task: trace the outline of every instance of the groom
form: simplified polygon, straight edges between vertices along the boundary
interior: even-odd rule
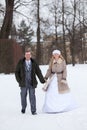
[[[21,105],[22,107],[21,112],[24,114],[26,110],[27,102],[27,92],[29,92],[29,98],[30,102],[31,110],[32,115],[38,114],[36,112],[36,102],[35,89],[37,86],[37,81],[36,76],[38,77],[41,83],[45,83],[45,81],[42,74],[38,64],[36,62],[32,57],[32,53],[30,48],[28,47],[26,47],[25,50],[25,55],[23,59],[20,59],[16,67],[15,74],[16,79],[19,84],[19,86],[21,90]]]

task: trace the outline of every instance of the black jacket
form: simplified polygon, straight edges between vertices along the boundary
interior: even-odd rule
[[[31,58],[32,67],[31,74],[31,84],[33,87],[34,88],[38,87],[37,86],[37,82],[38,83],[36,78],[36,74],[39,79],[41,83],[45,83],[45,81],[42,74],[38,64],[37,64],[35,60]],[[16,79],[19,84],[20,87],[25,87],[25,58],[24,58],[20,60],[19,61],[16,67],[15,74]]]

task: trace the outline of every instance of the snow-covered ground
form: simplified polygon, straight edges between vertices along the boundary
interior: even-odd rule
[[[79,106],[77,109],[67,112],[63,113],[53,114],[46,114],[42,112],[42,107],[44,102],[45,92],[42,91],[43,84],[41,84],[38,80],[38,86],[36,90],[37,106],[37,115],[31,115],[29,102],[28,100],[28,104],[27,109],[25,114],[21,114],[20,93],[20,88],[18,87],[18,83],[16,82],[14,74],[4,75],[6,74],[0,74],[0,130],[87,130],[87,66],[86,64],[84,65],[77,65],[74,67],[71,66],[73,65],[67,65],[68,77],[67,76],[68,83],[71,89],[71,91]],[[43,74],[44,76],[46,72],[48,66],[47,66],[43,65],[45,66],[40,66]]]

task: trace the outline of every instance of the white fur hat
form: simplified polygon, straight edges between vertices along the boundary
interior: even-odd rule
[[[61,54],[60,50],[54,50],[52,53],[53,55],[56,54],[60,55]]]

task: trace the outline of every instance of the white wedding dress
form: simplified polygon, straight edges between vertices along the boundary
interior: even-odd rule
[[[69,111],[74,109],[77,108],[77,104],[74,98],[71,93],[71,92],[66,93],[62,94],[59,94],[58,89],[57,79],[57,75],[55,73],[55,75],[49,86],[49,87],[45,95],[45,99],[43,107],[43,112],[50,113],[56,113]]]

